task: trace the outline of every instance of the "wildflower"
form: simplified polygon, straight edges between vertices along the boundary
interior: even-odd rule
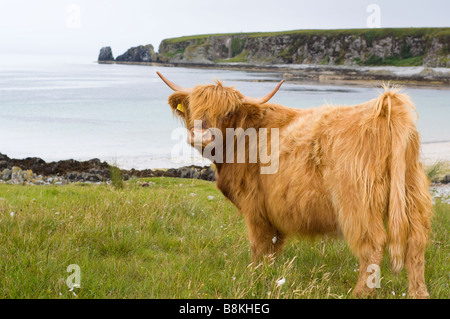
[[[395,291],[392,291],[392,295],[395,296]]]
[[[285,282],[286,280],[283,276],[283,278],[277,281],[277,285],[278,287],[283,285]]]
[[[12,218],[13,217],[15,216],[15,212],[11,212],[10,214]]]
[[[208,196],[207,197],[208,200],[213,200],[214,198],[214,196],[210,195]]]

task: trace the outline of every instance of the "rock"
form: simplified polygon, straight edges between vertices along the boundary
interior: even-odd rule
[[[192,169],[188,167],[183,167],[179,169],[180,171],[180,177],[183,178],[191,178],[192,174]]]
[[[65,175],[66,179],[72,180],[70,181],[76,180],[79,175],[79,173],[77,172],[70,172]]]
[[[115,61],[128,62],[153,62],[157,60],[157,56],[152,45],[150,44],[144,46],[142,45],[137,47],[133,47],[129,49],[123,54],[117,57]]]
[[[7,168],[3,170],[1,174],[1,179],[6,180],[4,181],[9,180],[11,179],[12,171],[11,169]]]
[[[11,180],[10,180],[12,184],[22,184],[24,183],[24,179],[22,175],[22,170],[20,167],[14,166],[13,168],[12,166]]]
[[[8,165],[8,162],[5,160],[0,160],[0,170],[6,169]]]
[[[444,184],[446,184],[450,183],[450,174],[445,175],[444,177],[440,182]]]
[[[114,61],[114,58],[112,52],[111,47],[107,46],[109,47],[105,47],[101,48],[98,58],[98,61]]]
[[[87,176],[86,181],[93,182],[100,182],[102,179],[100,175],[96,174],[88,174],[88,178]]]

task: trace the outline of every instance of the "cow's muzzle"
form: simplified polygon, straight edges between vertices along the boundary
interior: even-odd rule
[[[200,145],[204,146],[208,144],[213,141],[214,141],[214,136],[211,131],[210,129],[199,129],[194,127],[190,129],[188,137],[188,142],[192,145]]]

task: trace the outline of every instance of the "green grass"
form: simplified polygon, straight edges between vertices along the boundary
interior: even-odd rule
[[[238,55],[234,57],[227,59],[220,59],[215,62],[217,63],[243,63],[247,62],[248,51],[245,50]]]
[[[392,56],[385,59],[372,55],[364,62],[357,58],[354,59],[355,62],[360,65],[371,66],[396,66],[400,67],[405,66],[422,66],[423,62],[424,55],[417,56],[404,58],[397,56]]]
[[[425,171],[429,180],[432,181],[437,182],[441,180],[445,175],[450,174],[450,161],[438,161],[434,163],[426,166],[424,167]]]
[[[359,36],[364,35],[370,41],[391,35],[397,37],[413,36],[448,37],[450,36],[450,28],[378,28],[376,29],[311,29],[295,30],[271,32],[232,33],[210,34],[205,34],[185,36],[181,37],[164,39],[164,42],[172,44],[186,41],[197,40],[204,40],[210,37],[227,36],[237,36],[260,37],[264,37],[284,35],[330,36],[345,35],[352,35]]]
[[[109,169],[109,170],[111,181],[112,186],[116,189],[123,189],[124,185],[123,180],[123,175],[120,169],[116,166],[111,166],[110,164]]]
[[[151,178],[126,181],[123,190],[107,185],[74,184],[63,186],[19,186],[0,184],[0,298],[351,298],[351,291],[357,280],[358,260],[352,255],[343,241],[327,239],[290,241],[282,254],[259,265],[250,266],[250,249],[244,222],[234,206],[223,197],[213,183],[199,180],[163,178]],[[432,298],[449,298],[448,276],[450,272],[448,239],[450,205],[437,201],[434,207],[433,236],[427,251],[426,281]],[[397,277],[391,274],[386,257],[381,269],[382,277],[381,288],[376,290],[378,298],[406,298],[408,280],[404,269]],[[66,284],[69,264],[78,264],[81,270],[81,287],[70,291]],[[276,281],[284,277],[287,282],[278,288]],[[149,187],[140,187],[140,181],[152,181]]]

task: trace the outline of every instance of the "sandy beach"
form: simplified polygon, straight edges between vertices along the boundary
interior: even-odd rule
[[[432,165],[438,162],[445,161],[450,161],[450,142],[442,142],[440,143],[422,143],[421,158],[425,165]]]

